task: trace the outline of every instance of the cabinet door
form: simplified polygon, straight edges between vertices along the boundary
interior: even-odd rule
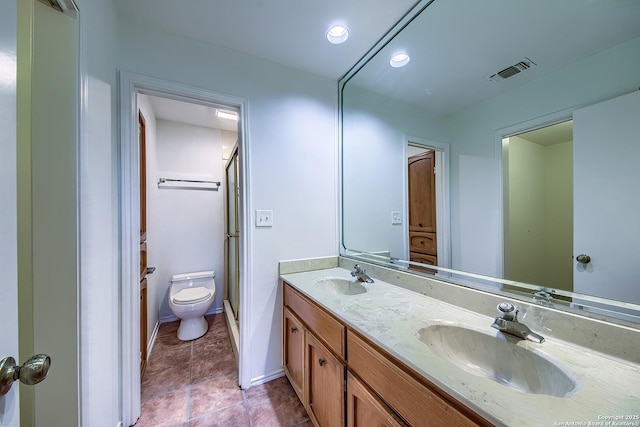
[[[306,388],[308,393],[307,398],[307,410],[312,420],[316,426],[325,427],[343,426],[345,421],[345,395],[344,391],[345,377],[345,365],[319,342],[311,333],[306,333]]]
[[[283,351],[284,359],[284,370],[300,400],[304,402],[303,384],[304,374],[304,331],[300,322],[286,307],[284,310],[284,335],[284,347]]]
[[[406,425],[392,412],[387,407],[366,385],[361,382],[349,372],[347,374],[347,427],[402,427]]]
[[[430,232],[436,233],[435,183],[435,176],[434,172],[435,162],[435,153],[431,150],[430,152],[410,157],[408,161],[408,186],[409,208],[409,231]]]

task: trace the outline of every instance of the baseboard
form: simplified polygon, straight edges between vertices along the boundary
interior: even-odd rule
[[[160,322],[156,322],[156,323],[153,330],[148,342],[147,349],[147,359],[151,353],[154,344],[159,330]]]
[[[280,369],[271,373],[267,374],[257,377],[251,379],[251,387],[255,386],[260,385],[265,383],[279,378],[285,376],[283,368],[280,368]]]

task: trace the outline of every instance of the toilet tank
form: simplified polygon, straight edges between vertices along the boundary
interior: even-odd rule
[[[181,284],[185,286],[202,286],[208,282],[213,281],[215,275],[215,271],[211,270],[206,271],[194,272],[187,273],[175,274],[171,276],[171,284]]]

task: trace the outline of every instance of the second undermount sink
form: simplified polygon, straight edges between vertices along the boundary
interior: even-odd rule
[[[367,292],[367,288],[362,285],[361,283],[356,281],[338,277],[326,277],[315,280],[315,286],[333,294],[340,295],[353,295],[362,294]]]
[[[578,390],[578,382],[569,370],[547,356],[518,345],[516,341],[501,334],[494,335],[456,325],[434,325],[418,330],[418,339],[429,347],[432,352],[470,374],[490,379],[513,389],[524,393],[541,394],[559,397],[570,397]]]

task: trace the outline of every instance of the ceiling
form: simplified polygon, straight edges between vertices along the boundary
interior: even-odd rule
[[[432,113],[446,115],[518,87],[614,46],[640,36],[640,0],[483,0],[480,8],[478,0],[435,0],[358,73],[349,83],[379,94],[417,105]],[[490,81],[487,77],[527,58],[537,65],[503,81]],[[397,50],[410,53],[411,61],[404,68],[390,68],[389,59]]]
[[[216,116],[216,108],[210,106],[202,105],[149,95],[148,98],[154,113],[156,119],[173,121],[192,125],[225,130],[234,132],[238,132],[238,122],[232,120],[221,118]],[[236,109],[224,106],[224,110],[237,111]]]
[[[178,1],[156,0],[114,0],[118,13],[119,19],[132,21],[140,26],[207,42],[331,79],[339,80],[418,0],[185,0]],[[345,24],[350,30],[350,38],[343,45],[333,45],[327,42],[325,35],[330,25]]]
[[[543,146],[550,146],[567,142],[573,140],[573,120],[569,120],[563,122],[537,129],[517,135],[519,137]]]

